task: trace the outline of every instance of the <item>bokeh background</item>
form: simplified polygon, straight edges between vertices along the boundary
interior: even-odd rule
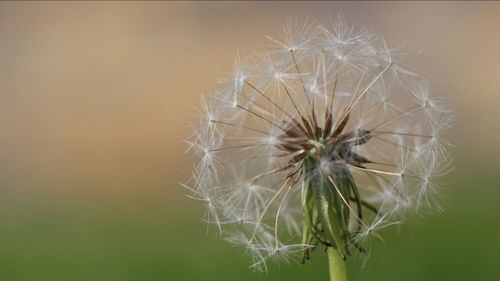
[[[383,2],[289,2],[187,3],[165,2],[0,2],[0,281],[63,280],[102,281],[222,280],[328,280],[326,259],[320,250],[306,266],[294,264],[273,266],[268,274],[251,272],[239,249],[232,248],[200,221],[203,211],[197,202],[186,198],[179,184],[188,178],[193,161],[182,141],[190,134],[189,124],[197,121],[199,96],[207,91],[220,74],[231,70],[236,50],[251,50],[266,40],[264,35],[278,35],[285,20],[312,18],[324,23],[341,13],[347,21],[373,28],[393,46],[404,46],[412,56],[407,60],[432,81],[436,93],[451,98],[455,104],[458,120],[448,139],[457,146],[453,149],[456,167],[442,201],[446,213],[414,216],[401,227],[384,231],[385,242],[375,242],[368,262],[365,266],[357,259],[349,260],[348,267],[350,280],[500,280],[500,223],[498,206],[500,201],[500,108],[500,2]]]

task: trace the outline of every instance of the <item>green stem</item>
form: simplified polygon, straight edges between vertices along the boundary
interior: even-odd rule
[[[328,247],[328,251],[327,249],[328,255],[329,264],[330,276],[330,281],[347,281],[345,262],[345,261],[341,254],[336,249],[332,247]]]

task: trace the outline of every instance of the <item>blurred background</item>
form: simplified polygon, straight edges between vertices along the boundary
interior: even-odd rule
[[[107,281],[212,280],[328,280],[326,257],[318,250],[307,265],[285,264],[273,266],[268,274],[251,272],[241,252],[218,238],[214,230],[199,221],[204,212],[198,202],[188,199],[179,185],[189,176],[193,160],[185,151],[183,140],[190,135],[189,124],[198,121],[199,96],[208,91],[220,74],[231,70],[236,50],[251,50],[266,40],[264,35],[278,35],[285,20],[310,18],[326,23],[340,13],[349,22],[371,27],[386,38],[390,46],[403,46],[411,53],[408,62],[432,81],[436,94],[452,98],[459,121],[448,137],[454,145],[455,169],[442,201],[446,213],[413,217],[401,227],[384,230],[384,242],[374,243],[370,258],[365,266],[355,258],[348,261],[349,280],[499,280],[500,230],[498,203],[500,199],[499,149],[500,137],[500,2],[428,2],[348,2],[240,2],[236,3],[116,2],[0,2],[0,281],[57,280]]]

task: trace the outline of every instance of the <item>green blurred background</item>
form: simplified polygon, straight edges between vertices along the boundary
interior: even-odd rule
[[[230,71],[236,50],[251,50],[266,40],[264,36],[279,34],[282,24],[288,19],[314,18],[323,23],[340,13],[349,21],[372,27],[393,46],[404,46],[411,54],[409,62],[433,82],[437,94],[450,97],[455,103],[459,121],[448,137],[457,146],[452,150],[457,164],[442,199],[445,213],[411,217],[402,227],[384,230],[384,242],[374,242],[370,258],[365,266],[356,257],[348,262],[349,280],[500,280],[500,224],[498,207],[500,196],[499,150],[500,136],[500,69],[500,4],[493,2],[474,3],[452,2],[366,2],[186,3],[164,2],[50,2],[0,2],[0,281],[63,280],[108,281],[207,280],[328,280],[326,260],[320,250],[306,266],[291,263],[273,266],[268,274],[251,272],[241,251],[220,240],[213,229],[200,222],[204,212],[198,202],[187,199],[179,185],[189,174],[193,159],[184,153],[183,139],[189,135],[189,124],[196,121],[199,96],[207,91],[221,73]]]

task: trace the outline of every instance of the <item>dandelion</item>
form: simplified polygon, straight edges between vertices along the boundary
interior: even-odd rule
[[[234,72],[221,80],[203,100],[202,118],[188,144],[200,160],[187,187],[193,197],[207,205],[207,222],[214,224],[227,241],[242,246],[251,258],[253,269],[267,270],[267,261],[288,262],[292,260],[306,262],[315,248],[324,246],[328,251],[332,281],[345,280],[345,259],[356,252],[365,255],[367,238],[380,236],[378,230],[399,223],[408,212],[426,207],[439,208],[434,196],[440,189],[435,179],[448,171],[450,159],[442,134],[452,121],[451,114],[442,98],[434,98],[430,93],[431,85],[401,63],[402,55],[395,49],[390,49],[383,39],[363,29],[358,29],[339,19],[330,26],[307,23],[290,22],[284,27],[284,37],[269,37],[269,42],[246,56],[237,55]]]

